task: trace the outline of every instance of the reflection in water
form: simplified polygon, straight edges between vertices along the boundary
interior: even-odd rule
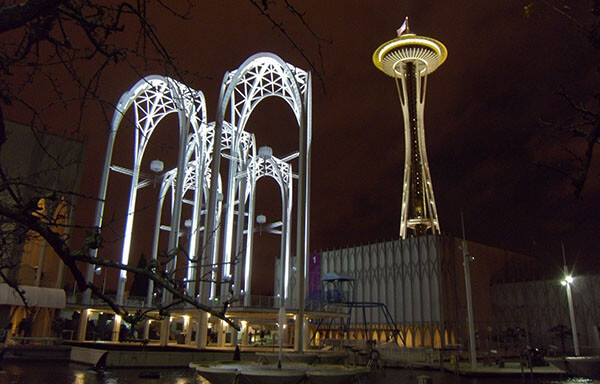
[[[75,377],[74,384],[86,384],[86,382],[85,375],[82,373],[84,372],[75,372]]]
[[[148,371],[148,369],[110,369],[101,376],[84,365],[61,362],[5,361],[3,365],[5,372],[0,373],[0,384],[139,384],[210,384],[192,370],[188,368],[170,369],[151,369],[161,372],[161,379],[154,379],[140,378],[139,373]],[[365,383],[382,384],[415,383],[419,375],[430,375],[432,384],[521,384],[525,381],[520,377],[510,378],[466,378],[452,374],[435,371],[412,371],[397,369],[385,369],[376,374],[365,377],[360,382]],[[526,375],[525,379],[526,384],[591,384],[592,380],[577,378],[545,378],[533,379]]]

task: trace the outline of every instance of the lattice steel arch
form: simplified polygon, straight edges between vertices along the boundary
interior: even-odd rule
[[[183,203],[193,204],[193,209],[190,228],[187,229],[190,233],[187,249],[188,257],[185,280],[187,293],[193,296],[196,292],[196,284],[198,280],[197,269],[197,262],[206,265],[211,264],[213,268],[209,273],[212,287],[216,286],[216,272],[214,268],[219,260],[203,260],[198,253],[198,249],[200,233],[204,231],[204,227],[201,223],[201,217],[203,216],[202,205],[206,205],[206,201],[211,180],[210,167],[214,136],[214,122],[210,122],[204,129],[197,133],[191,133],[188,138],[185,162],[185,178],[181,198]],[[156,259],[158,255],[160,229],[171,231],[171,227],[161,225],[163,206],[167,194],[171,192],[171,206],[169,212],[173,215],[174,203],[177,198],[176,192],[177,168],[173,168],[163,174],[157,206],[151,258]],[[221,146],[223,151],[229,149],[232,142],[231,138],[234,128],[225,121],[221,138]],[[253,135],[244,131],[240,140],[242,153],[249,152],[254,144]],[[152,281],[149,281],[149,286],[147,300],[147,305],[151,306]],[[219,192],[223,190],[221,178],[217,177],[217,185]],[[186,199],[185,194],[191,191],[194,195],[192,200]],[[175,262],[166,272],[175,274]],[[219,213],[221,209],[220,203],[217,208]],[[194,137],[197,134],[199,138]]]
[[[249,186],[247,194],[250,208],[249,217],[254,217],[254,202],[256,182],[264,177],[270,177],[274,179],[279,186],[282,200],[282,215],[281,242],[280,255],[282,263],[280,276],[283,276],[281,283],[281,304],[284,306],[289,295],[289,280],[291,236],[291,218],[293,186],[292,179],[293,179],[292,166],[288,163],[273,156],[263,157],[259,154],[252,157],[248,165],[247,171],[245,175],[248,181],[247,184]],[[252,244],[253,238],[252,234],[254,230],[254,220],[249,219],[247,226],[247,238],[244,268],[245,281],[244,282],[244,292],[251,292],[251,281],[253,249]],[[244,296],[244,305],[250,306],[250,294]]]
[[[226,193],[227,199],[226,206],[231,208],[226,209],[225,224],[224,254],[223,259],[225,265],[231,262],[233,242],[233,207],[236,201],[236,191],[239,187],[240,180],[235,177],[237,173],[242,172],[247,160],[236,155],[239,137],[244,130],[248,119],[255,107],[265,98],[271,96],[277,96],[288,102],[299,124],[302,107],[300,96],[300,86],[290,79],[300,79],[302,84],[306,85],[306,73],[288,64],[284,65],[274,57],[260,54],[248,60],[246,65],[242,64],[241,68],[227,75],[224,82],[233,87],[230,102],[230,123],[238,128],[232,138],[229,173],[229,181]],[[231,270],[223,269],[223,279],[231,279]],[[223,286],[222,296],[226,293],[227,286]]]
[[[185,168],[185,177],[180,199],[184,203],[193,204],[193,210],[191,220],[189,241],[187,249],[188,257],[186,281],[186,289],[189,295],[195,295],[196,285],[196,268],[199,239],[200,234],[204,228],[200,223],[202,214],[201,209],[211,179],[209,169],[210,157],[207,152],[208,145],[206,137],[209,129],[204,129],[199,132],[191,133],[188,137],[188,142],[186,147]],[[176,192],[178,168],[173,168],[162,175],[158,201],[157,205],[151,259],[156,259],[158,255],[160,230],[163,229],[171,231],[171,227],[165,227],[161,225],[163,205],[168,192],[171,191],[171,205],[169,213],[173,216],[175,205],[177,198]],[[149,280],[147,295],[147,305],[151,306],[153,287],[152,280]],[[175,258],[166,269],[167,273],[175,274],[177,261]],[[193,200],[184,199],[188,190],[193,192]]]
[[[306,255],[308,244],[309,185],[312,112],[311,107],[311,74],[284,62],[280,57],[270,53],[260,53],[249,57],[237,70],[224,74],[216,116],[215,135],[220,136],[226,111],[230,110],[230,123],[242,132],[253,109],[266,97],[275,96],[282,98],[288,103],[293,111],[299,126],[299,154],[297,215],[298,219],[297,232],[297,247],[299,279],[299,286],[304,287]],[[227,212],[225,218],[225,247],[223,259],[224,263],[230,262],[233,237],[233,205],[236,201],[235,192],[237,184],[235,176],[239,169],[234,155],[229,168],[229,182],[227,190]],[[213,233],[216,227],[216,210],[218,190],[212,185],[209,198],[207,228],[207,233]],[[299,319],[304,319],[304,289],[298,289]],[[217,249],[217,242],[209,236],[203,249],[213,255]],[[298,350],[303,350],[302,327],[296,327],[300,332],[296,338]],[[220,170],[220,158],[211,163],[212,174],[218,174]],[[224,269],[223,277],[231,276],[231,270]],[[214,152],[221,153],[221,149],[216,147]],[[237,245],[241,242],[238,231]],[[221,145],[218,140],[214,145]],[[254,220],[249,215],[248,220]]]
[[[94,225],[101,229],[109,174],[111,170],[131,175],[129,199],[121,259],[121,263],[128,264],[131,244],[132,230],[134,222],[137,190],[146,184],[140,181],[140,167],[146,147],[154,131],[163,118],[172,113],[177,113],[179,118],[179,143],[176,194],[182,196],[185,167],[184,164],[187,151],[187,143],[190,138],[190,125],[192,129],[191,140],[200,140],[202,130],[206,128],[206,111],[205,98],[201,91],[196,91],[170,78],[152,74],[140,80],[127,92],[122,95],[116,107],[111,124],[101,181]],[[129,170],[111,164],[115,141],[119,126],[126,113],[134,104],[134,114],[135,134],[133,167]],[[175,199],[170,228],[180,228],[181,199]],[[123,296],[127,272],[121,270],[117,290],[117,304],[123,304]],[[170,232],[169,241],[169,250],[177,247],[179,230]],[[93,279],[94,266],[89,264],[86,277],[89,282]],[[90,294],[88,289],[83,301],[89,303]],[[196,148],[202,148],[201,142],[195,142]],[[97,250],[92,250],[92,256],[97,256]]]

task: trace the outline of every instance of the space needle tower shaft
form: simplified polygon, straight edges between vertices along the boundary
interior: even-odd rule
[[[424,120],[424,109],[427,80],[428,75],[436,70],[446,59],[447,51],[444,45],[437,40],[412,34],[408,29],[408,19],[398,31],[398,37],[381,45],[373,55],[373,61],[376,67],[395,79],[398,94],[403,113],[405,137],[405,166],[404,171],[400,230],[400,237],[404,239],[410,229],[413,235],[418,236],[428,233],[440,233],[439,223],[427,157],[425,141]]]

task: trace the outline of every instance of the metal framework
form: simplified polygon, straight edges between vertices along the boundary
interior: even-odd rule
[[[220,136],[227,109],[230,114],[229,123],[236,128],[229,155],[228,185],[225,193],[226,209],[223,227],[225,233],[223,241],[222,281],[234,280],[233,292],[241,294],[241,273],[242,263],[232,262],[234,248],[236,257],[242,253],[244,216],[246,199],[238,198],[248,188],[247,183],[253,180],[252,172],[248,173],[248,168],[253,158],[240,158],[235,150],[239,145],[240,135],[245,129],[246,124],[254,108],[267,97],[276,96],[286,101],[294,113],[299,126],[297,214],[297,248],[299,277],[298,284],[304,288],[306,255],[308,247],[308,226],[310,169],[311,127],[312,116],[311,107],[311,85],[310,74],[287,63],[277,56],[269,53],[260,53],[249,58],[236,70],[225,74],[222,84],[221,94],[217,108],[215,127],[215,135]],[[214,184],[211,188],[208,204],[207,233],[213,233],[218,227],[219,222],[216,212],[218,190]],[[250,278],[252,272],[252,261],[250,252],[244,266],[244,294],[247,298],[251,293]],[[251,237],[254,218],[254,195],[249,193],[247,235]],[[215,255],[218,250],[218,243],[215,236],[206,236],[204,251]],[[304,320],[304,289],[298,289],[298,318]],[[282,190],[283,206],[287,206],[286,200],[291,201],[291,193],[286,196],[283,191],[287,190],[280,181],[284,178],[283,173],[276,177]],[[298,350],[303,350],[303,327],[296,327],[298,333],[296,340]],[[220,157],[211,164],[212,174],[220,174]],[[235,233],[235,242],[233,229],[236,204],[238,228]],[[220,142],[216,140],[214,151],[221,154]],[[282,244],[289,235],[282,232]],[[227,288],[223,286],[221,295],[225,294]],[[245,173],[251,178],[237,176]],[[251,240],[247,240],[247,246],[250,250]],[[283,223],[290,219],[284,216]],[[282,246],[282,258],[285,253]],[[292,230],[289,225],[285,230]]]
[[[282,204],[281,248],[280,255],[284,263],[281,267],[281,275],[284,276],[282,283],[280,292],[285,293],[281,296],[282,306],[284,305],[289,295],[289,281],[291,233],[292,187],[292,170],[291,165],[284,161],[267,154],[259,153],[259,155],[253,158],[249,165],[248,174],[249,183],[251,187],[250,197],[252,202],[254,195],[254,187],[259,179],[263,177],[271,177],[278,183],[281,192]],[[246,278],[244,288],[245,292],[250,292],[251,288],[251,279],[247,278],[251,275],[252,245],[251,247],[252,236],[248,236],[249,243],[246,249],[246,263],[245,274]],[[246,295],[244,302],[246,306],[250,306],[250,296]],[[249,219],[248,234],[253,232],[251,221]],[[251,203],[251,210],[253,214],[254,209],[254,203]]]
[[[127,92],[122,95],[113,115],[101,181],[94,225],[101,229],[110,170],[131,176],[129,199],[120,263],[127,264],[129,260],[136,206],[136,201],[138,190],[150,184],[149,180],[141,180],[141,165],[147,145],[153,133],[163,118],[172,113],[177,113],[179,120],[179,144],[175,191],[175,196],[183,196],[186,165],[186,158],[192,152],[198,157],[202,156],[203,143],[201,139],[206,135],[206,108],[203,94],[167,77],[152,75],[140,80]],[[134,115],[135,133],[133,165],[130,169],[111,164],[117,132],[124,116],[132,105],[134,105]],[[174,199],[170,228],[178,228],[169,233],[169,250],[177,248],[178,244],[182,199]],[[117,291],[117,303],[122,304],[127,272],[122,270],[119,276]],[[88,265],[87,281],[93,280],[93,265]],[[89,290],[86,295],[83,303],[89,303]],[[92,256],[97,256],[97,249],[92,251]],[[192,227],[197,229],[197,219]]]
[[[127,214],[120,263],[129,263],[138,190],[152,183],[152,179],[144,176],[140,169],[147,145],[162,119],[171,113],[177,113],[179,121],[177,166],[155,177],[160,181],[153,238],[152,259],[157,258],[161,230],[169,232],[168,251],[173,252],[179,248],[181,235],[187,231],[189,239],[186,249],[188,256],[185,275],[186,290],[205,305],[219,296],[224,297],[233,291],[248,303],[251,290],[253,226],[256,182],[263,177],[273,177],[280,187],[282,200],[281,257],[286,260],[284,276],[289,275],[291,249],[292,183],[297,179],[297,245],[299,286],[303,287],[308,239],[308,230],[311,130],[311,95],[310,74],[287,63],[277,56],[269,53],[260,53],[249,58],[236,70],[226,73],[222,83],[215,123],[206,122],[206,106],[203,94],[167,77],[153,75],[142,79],[121,97],[114,113],[108,142],[94,225],[101,229],[109,175],[113,171],[131,176]],[[257,153],[254,135],[245,131],[246,124],[253,110],[261,101],[270,96],[280,97],[290,106],[298,123],[299,151],[282,159]],[[134,108],[135,141],[132,166],[128,168],[111,163],[118,128],[123,118],[133,104]],[[121,270],[117,290],[117,303],[123,304],[127,273]],[[229,160],[227,183],[224,190],[220,172],[221,157]],[[162,225],[164,202],[170,191],[170,225]],[[184,221],[182,217],[182,204],[192,204],[192,217]],[[178,264],[176,254],[167,267],[167,272],[175,276]],[[303,316],[304,289],[298,289],[298,299],[301,320]],[[290,161],[298,157],[298,175],[293,175]],[[147,306],[152,304],[152,283],[148,284]],[[86,276],[89,282],[94,278],[94,267],[89,265]],[[210,282],[197,283],[199,276],[210,276]],[[163,294],[162,302],[171,303],[171,295]],[[90,304],[89,290],[82,303]],[[290,291],[286,284],[284,299]],[[229,109],[229,119],[225,120],[225,112]],[[218,280],[223,288],[218,292]],[[222,243],[223,253],[218,251]],[[303,349],[301,337],[299,349]]]
[[[200,140],[190,137],[187,148],[185,179],[183,188],[181,202],[193,205],[193,212],[192,217],[188,223],[189,239],[187,250],[189,262],[186,268],[186,290],[191,295],[196,294],[198,277],[197,272],[198,264],[215,266],[219,263],[215,255],[210,259],[203,259],[198,251],[200,234],[205,230],[201,218],[206,217],[205,212],[201,208],[205,206],[211,179],[210,166],[212,159],[212,151],[214,136],[214,122],[210,122],[201,134]],[[161,225],[162,214],[164,202],[168,192],[171,191],[171,200],[172,204],[177,198],[175,194],[176,188],[177,167],[165,173],[162,180],[157,209],[153,240],[152,259],[156,259],[158,254],[160,230],[171,231],[171,226]],[[226,122],[221,136],[222,148],[227,150],[231,145],[231,139],[234,129],[230,124]],[[242,136],[242,152],[247,153],[254,145],[254,140],[251,134],[244,132]],[[209,278],[216,286],[216,267],[209,271]],[[152,283],[150,280],[148,292],[147,303],[151,304]],[[218,190],[222,191],[221,177],[217,177]],[[217,207],[219,217],[222,208],[220,203]],[[191,199],[185,196],[189,193],[193,194]],[[173,215],[173,203],[169,213]]]
[[[427,78],[428,74],[434,72],[444,61],[447,55],[447,51],[443,44],[436,40],[407,33],[383,44],[373,53],[373,61],[376,67],[395,80],[404,118],[405,142],[405,162],[400,229],[400,237],[404,239],[407,235],[407,229],[411,229],[415,235],[422,235],[429,231],[433,233],[440,233],[439,223],[426,151],[424,125],[423,120]]]

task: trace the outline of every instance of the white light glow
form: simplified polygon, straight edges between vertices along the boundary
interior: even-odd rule
[[[150,164],[150,168],[152,172],[157,173],[162,172],[164,168],[164,164],[161,160],[155,159],[157,160],[152,160]]]
[[[258,149],[258,157],[264,160],[270,159],[273,155],[273,152],[271,147],[267,146],[263,146]]]

